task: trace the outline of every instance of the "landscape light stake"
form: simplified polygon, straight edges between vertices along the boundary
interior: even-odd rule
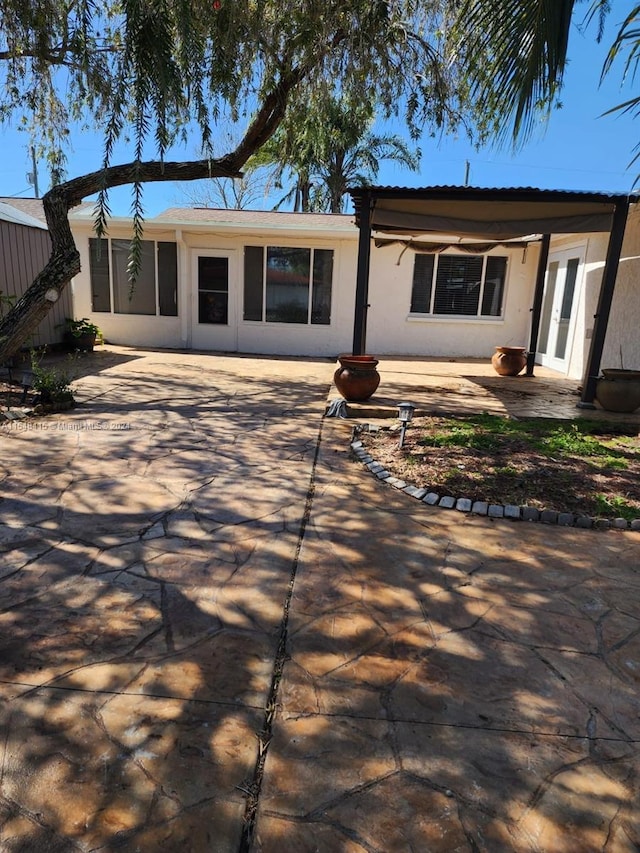
[[[398,418],[401,423],[401,429],[399,443],[399,447],[402,448],[404,444],[405,437],[407,426],[412,420],[416,407],[413,403],[408,402],[398,403]]]

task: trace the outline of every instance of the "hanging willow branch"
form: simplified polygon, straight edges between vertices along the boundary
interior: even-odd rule
[[[241,170],[249,156],[269,138],[282,120],[289,95],[309,70],[304,67],[297,67],[284,74],[266,97],[250,124],[242,140],[235,150],[222,158],[180,162],[136,161],[99,170],[57,185],[44,196],[43,203],[52,244],[51,255],[47,264],[13,308],[0,323],[0,364],[5,362],[18,352],[57,300],[71,279],[80,272],[80,256],[74,241],[69,222],[69,211],[81,203],[83,199],[111,188],[129,184],[137,186],[150,182],[187,181],[210,178],[242,178]]]

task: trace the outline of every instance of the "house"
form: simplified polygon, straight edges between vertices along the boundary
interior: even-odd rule
[[[81,257],[82,272],[72,281],[75,315],[92,318],[109,342],[130,345],[292,355],[333,356],[351,346],[358,232],[352,216],[282,213],[188,208],[169,210],[145,223],[140,276],[132,290],[127,273],[132,221],[116,218],[110,220],[108,238],[96,240],[90,213],[71,214],[72,229]]]
[[[0,314],[6,314],[12,305],[25,291],[49,260],[51,244],[41,201],[37,199],[0,198]],[[59,343],[63,339],[65,319],[73,315],[71,291],[67,289],[46,317],[40,323],[28,345],[37,347]]]
[[[365,327],[368,353],[489,358],[497,345],[529,345],[536,325],[535,361],[576,379],[584,377],[592,333],[608,254],[613,210],[621,206],[620,196],[526,190],[472,190],[468,188],[435,188],[417,191],[386,188],[391,199],[409,193],[401,212],[384,203],[385,187],[353,191],[357,216],[175,208],[145,222],[141,276],[131,291],[126,272],[131,220],[112,218],[107,239],[96,240],[89,214],[72,214],[72,229],[81,254],[82,271],[73,282],[75,315],[91,317],[112,343],[288,355],[331,356],[351,351]],[[640,367],[640,212],[634,197],[618,216],[616,236],[623,240],[603,352],[604,366]],[[379,201],[369,230],[362,228],[363,192]],[[518,201],[517,216],[500,230],[504,206]],[[430,224],[424,228],[416,217],[426,201],[431,205]],[[463,225],[462,199],[466,217],[476,217],[481,224]]]

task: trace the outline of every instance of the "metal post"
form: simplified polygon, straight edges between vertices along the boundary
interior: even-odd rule
[[[371,213],[372,203],[370,194],[366,192],[362,196],[359,221],[359,239],[355,307],[354,312],[353,355],[363,355],[366,351],[366,324],[368,304],[368,293],[370,262],[371,238]]]
[[[535,357],[537,348],[545,282],[546,271],[549,253],[550,241],[551,234],[545,234],[542,239],[538,263],[536,280],[533,303],[531,310],[532,314],[531,323],[530,339],[528,349],[526,371],[525,376],[530,377],[534,376]]]
[[[409,425],[405,422],[401,423],[401,428],[399,440],[399,448],[402,449],[404,445],[407,427]]]
[[[581,408],[593,409],[597,379],[599,372],[615,285],[628,213],[629,203],[628,199],[623,202],[618,202],[615,206],[607,253],[596,313],[594,317],[594,324],[586,370],[583,380],[583,389],[581,399],[577,406]]]

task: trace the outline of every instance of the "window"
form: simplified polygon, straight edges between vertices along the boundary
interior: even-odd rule
[[[227,257],[219,257],[199,256],[198,261],[198,323],[207,324],[228,325],[229,275],[229,262]]]
[[[502,256],[479,256],[415,254],[410,310],[412,314],[451,315],[469,317],[481,316],[501,317],[506,276],[507,258]]]
[[[109,240],[91,238],[89,242],[90,258],[90,272],[93,312],[111,312],[125,314],[177,316],[177,248],[175,243],[143,240],[141,248],[141,268],[135,283],[130,283],[127,270],[130,247],[130,240],[115,239]]]
[[[303,248],[246,246],[244,264],[244,320],[286,323],[324,325],[330,325],[333,264],[333,250]]]

